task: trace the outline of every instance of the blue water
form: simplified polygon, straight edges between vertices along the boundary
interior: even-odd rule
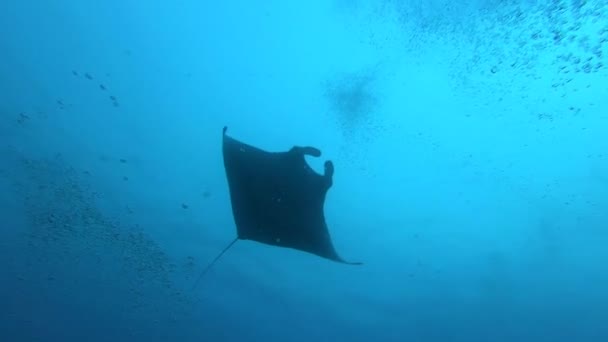
[[[7,0],[0,3],[0,341],[583,341],[608,341],[608,3],[604,0],[500,1],[398,0],[268,1]],[[233,137],[267,150],[284,151],[297,144],[319,147],[324,156],[308,161],[319,172],[328,158],[337,168],[325,205],[325,214],[336,248],[345,259],[364,262],[364,266],[346,266],[298,251],[239,240],[192,291],[198,273],[236,236],[221,154],[221,128],[227,125]]]

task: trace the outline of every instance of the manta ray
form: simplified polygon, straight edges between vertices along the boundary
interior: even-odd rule
[[[361,262],[350,262],[343,259],[334,248],[324,216],[324,205],[327,193],[333,184],[334,166],[330,160],[324,162],[324,174],[317,174],[306,162],[305,156],[320,157],[322,153],[318,148],[295,146],[285,152],[268,152],[230,137],[227,133],[227,126],[222,131],[222,153],[229,191],[233,216],[236,227],[236,238],[227,245],[203,271],[197,282],[221,257],[229,249],[239,240],[250,240],[278,247],[291,248],[316,255],[320,257],[344,264],[361,265]]]

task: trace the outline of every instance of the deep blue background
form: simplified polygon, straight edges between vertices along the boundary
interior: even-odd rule
[[[608,341],[608,3],[604,1],[476,1],[463,5],[453,1],[271,1],[7,0],[0,5],[0,341]],[[347,259],[365,261],[364,267],[343,266],[308,254],[245,241],[238,242],[192,292],[197,274],[235,235],[221,155],[221,129],[226,124],[235,138],[268,150],[283,151],[294,145],[313,145],[323,150],[322,158],[308,160],[317,171],[328,157],[336,166],[335,180],[326,202],[326,216],[337,250]]]

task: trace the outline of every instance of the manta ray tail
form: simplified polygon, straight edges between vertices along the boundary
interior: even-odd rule
[[[200,281],[204,276],[214,265],[223,255],[226,252],[237,242],[239,238],[237,237],[228,244],[203,270],[196,281],[192,289],[194,291]]]

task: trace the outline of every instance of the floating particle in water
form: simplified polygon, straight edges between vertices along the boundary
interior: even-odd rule
[[[560,31],[556,30],[553,33],[553,40],[556,45],[560,44],[564,38],[564,34]]]
[[[123,176],[123,181],[127,181],[130,179],[126,176]]]
[[[111,98],[109,99],[115,102],[117,101],[116,97],[112,95],[108,97]]]
[[[100,83],[99,88],[104,91],[106,90],[106,87],[102,84],[101,85]]]
[[[184,264],[188,267],[194,267],[195,265],[195,261],[194,257],[190,256],[188,256],[187,259],[186,263]]]
[[[119,107],[119,103],[115,101],[113,103],[114,108],[115,107]]]
[[[184,209],[188,209],[190,207],[186,204],[182,203],[181,207]]]
[[[72,69],[72,73],[74,76],[78,76],[79,74],[77,71],[73,70]]]
[[[22,112],[20,114],[19,112],[19,117],[17,121],[18,121],[19,124],[23,124],[26,121],[30,119],[30,118],[26,113]]]
[[[92,80],[93,78],[89,73],[85,73],[84,77],[85,75],[85,79],[86,77],[88,80]]]
[[[585,73],[590,73],[593,69],[592,65],[589,63],[585,63],[582,68]]]
[[[127,163],[127,160],[123,158],[119,159],[120,163]]]

